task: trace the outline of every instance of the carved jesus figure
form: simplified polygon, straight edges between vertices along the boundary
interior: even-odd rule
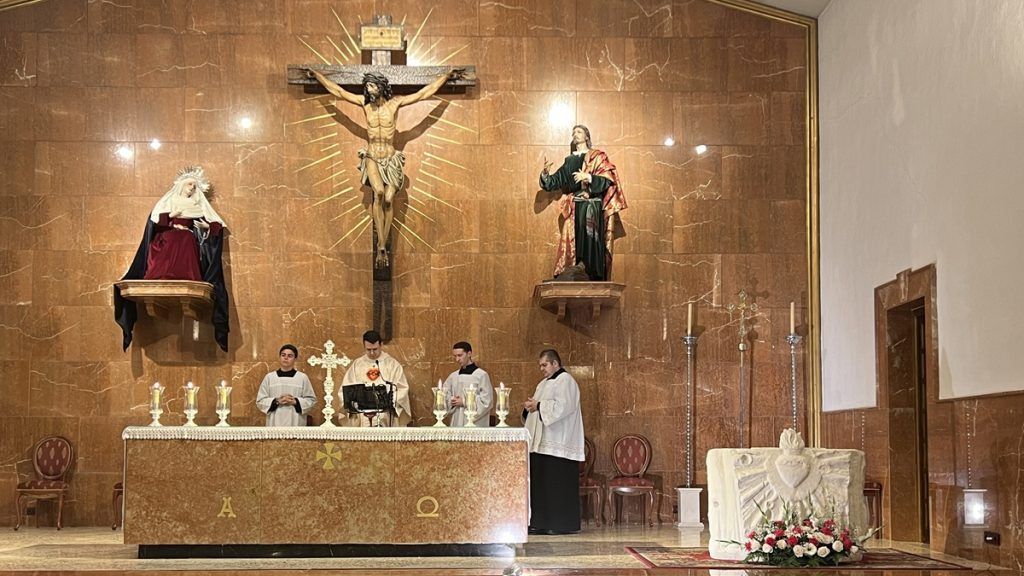
[[[404,183],[405,154],[394,149],[398,108],[432,97],[447,81],[464,78],[464,69],[453,69],[411,95],[393,95],[389,80],[381,74],[365,73],[363,79],[363,94],[352,94],[317,71],[309,71],[332,95],[362,107],[366,117],[368,146],[359,151],[361,180],[362,184],[369,184],[373,191],[371,215],[378,234],[378,245],[374,265],[379,268],[388,266],[388,255],[386,249],[394,214],[392,203],[395,195]]]

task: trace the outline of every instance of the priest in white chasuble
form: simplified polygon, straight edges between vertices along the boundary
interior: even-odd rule
[[[267,374],[261,383],[257,396],[257,407],[267,415],[266,426],[305,426],[307,422],[307,415],[317,403],[317,398],[310,381],[306,374],[295,369],[295,363],[298,357],[297,347],[286,343],[279,351],[280,369]]]
[[[443,384],[448,412],[451,417],[450,425],[454,427],[464,427],[467,423],[466,407],[467,401],[467,395],[466,391],[475,385],[477,390],[475,398],[476,406],[476,415],[474,422],[476,427],[486,427],[490,425],[489,421],[494,395],[493,387],[488,373],[476,365],[473,359],[472,347],[468,342],[460,341],[453,345],[453,356],[460,368],[451,373]]]
[[[339,418],[343,426],[364,427],[381,425],[386,426],[406,426],[412,419],[409,395],[409,385],[402,366],[396,359],[382,350],[382,338],[376,330],[370,330],[363,334],[363,343],[365,354],[352,362],[345,374],[339,394],[341,400],[342,410]],[[394,408],[390,411],[378,414],[371,420],[366,414],[354,413],[351,399],[365,394],[365,390],[372,387],[379,390],[386,389],[393,397]],[[362,391],[353,387],[364,387]]]

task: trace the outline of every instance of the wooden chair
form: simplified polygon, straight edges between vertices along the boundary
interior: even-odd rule
[[[868,524],[868,528],[872,528],[881,526],[882,518],[882,484],[875,481],[865,481],[863,493],[865,498],[867,510],[869,514]],[[880,529],[875,533],[874,538],[881,538],[882,530]]]
[[[69,485],[65,479],[74,459],[74,450],[70,442],[62,437],[54,436],[42,439],[34,446],[32,459],[36,478],[20,483],[16,486],[16,503],[17,523],[14,530],[18,530],[22,523],[24,504],[25,500],[35,500],[54,499],[58,500],[56,526],[57,530],[61,529],[62,512],[64,500]]]
[[[123,487],[123,482],[116,482],[113,488],[113,498],[112,496],[114,520],[112,526],[112,530],[116,530],[123,522],[122,514],[123,494],[124,494]]]
[[[579,491],[581,499],[586,498],[592,509],[597,528],[601,526],[603,510],[602,503],[602,497],[603,487],[601,482],[591,476],[594,464],[595,452],[594,444],[589,438],[585,438],[585,460],[579,463]],[[581,513],[584,511],[581,505]]]
[[[647,496],[646,505],[642,506],[642,523],[645,515],[650,526],[654,526],[654,507],[655,483],[649,478],[644,477],[650,464],[652,456],[651,444],[645,437],[638,435],[625,435],[616,440],[612,449],[612,462],[617,475],[608,481],[608,490],[607,499],[609,508],[616,507],[613,515],[609,509],[609,519],[618,524],[621,505],[616,506],[615,496],[625,497],[634,496]]]

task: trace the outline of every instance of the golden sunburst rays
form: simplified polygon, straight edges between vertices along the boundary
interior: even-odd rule
[[[323,196],[314,200],[307,208],[335,212],[330,221],[339,223],[342,233],[329,249],[335,248],[346,241],[353,247],[373,224],[371,216],[366,213],[358,174],[343,168],[348,159],[339,139],[341,134],[330,107],[348,105],[335,103],[334,97],[328,94],[315,94],[302,98],[301,102],[312,102],[315,108],[309,116],[286,124],[312,132],[302,145],[317,148],[310,160],[294,172],[311,171],[312,187],[319,187],[330,183],[330,188]],[[462,209],[453,202],[445,199],[452,191],[465,187],[466,176],[461,173],[473,171],[455,159],[453,147],[462,145],[466,137],[475,138],[477,130],[432,111],[425,119],[430,122],[419,144],[423,149],[417,169],[408,174],[406,218],[393,220],[394,230],[411,249],[420,243],[433,253],[434,249],[424,238],[422,227],[439,224],[431,209],[439,206],[462,213]],[[342,32],[319,41],[297,38],[324,65],[359,64],[360,47],[336,10],[330,9]],[[421,35],[433,11],[432,7],[416,28],[407,45],[407,60],[410,65],[443,66],[468,48],[469,44],[458,45],[444,55],[440,53],[444,38],[430,38]],[[464,104],[457,100],[434,96],[456,110],[464,109]],[[401,23],[405,25],[408,17],[402,16]]]

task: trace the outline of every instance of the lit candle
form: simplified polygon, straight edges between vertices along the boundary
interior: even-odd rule
[[[500,382],[498,399],[497,410],[500,411],[507,411],[508,392],[505,387],[503,382]]]
[[[434,390],[435,394],[435,410],[441,411],[446,409],[445,396],[441,380],[438,380],[437,386]]]
[[[161,397],[163,388],[159,382],[155,382],[151,389],[151,410],[160,410]]]
[[[228,401],[228,396],[230,392],[231,388],[226,385],[226,381],[222,380],[217,388],[219,401],[220,405],[219,409],[227,409],[229,400]]]
[[[791,301],[790,306],[790,333],[795,335],[795,302]]]
[[[196,393],[198,389],[193,384],[190,380],[186,386],[186,404],[188,408],[193,408],[195,405]]]
[[[477,394],[477,389],[474,385],[465,390],[466,396],[465,403],[465,407],[466,411],[476,412],[477,406],[476,402]]]
[[[692,335],[692,322],[693,308],[693,304],[691,301],[688,305],[688,311],[687,332],[687,336]]]

